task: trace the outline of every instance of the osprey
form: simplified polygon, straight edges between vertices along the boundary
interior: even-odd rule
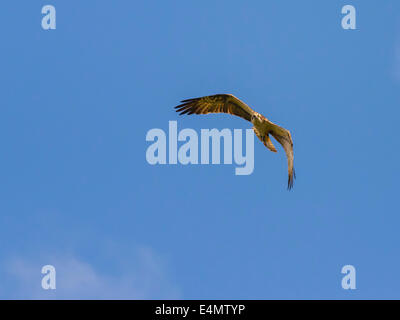
[[[267,148],[273,152],[277,152],[277,151],[272,142],[270,136],[271,135],[280,143],[285,150],[288,162],[288,187],[289,191],[293,187],[293,183],[296,176],[293,164],[294,155],[293,154],[293,144],[290,132],[270,121],[262,115],[254,111],[246,104],[236,97],[230,94],[217,94],[214,95],[182,100],[182,104],[175,107],[176,111],[181,113],[179,115],[187,114],[189,115],[194,114],[225,113],[235,115],[240,117],[252,123],[254,132]]]

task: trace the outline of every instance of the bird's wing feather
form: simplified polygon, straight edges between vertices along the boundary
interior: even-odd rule
[[[281,144],[285,151],[287,157],[288,163],[288,189],[291,189],[293,186],[294,180],[296,177],[294,167],[294,162],[293,143],[290,132],[287,130],[277,125],[270,122],[271,126],[270,134]]]
[[[251,121],[251,117],[254,112],[250,107],[239,99],[234,96],[230,94],[217,94],[215,95],[207,96],[196,98],[181,100],[182,104],[175,107],[176,111],[181,113],[179,115],[186,114],[190,115],[193,114],[223,113],[235,115],[245,119],[246,120]]]

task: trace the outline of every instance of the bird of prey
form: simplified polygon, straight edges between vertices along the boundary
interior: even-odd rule
[[[179,115],[187,114],[189,115],[194,114],[225,113],[235,115],[240,117],[252,123],[254,132],[267,148],[273,152],[277,152],[271,140],[270,135],[274,137],[282,146],[286,153],[288,164],[288,189],[290,190],[293,186],[295,177],[293,146],[291,135],[289,131],[277,125],[270,121],[262,115],[252,110],[249,106],[239,99],[231,94],[218,94],[196,98],[181,100],[182,104],[175,107],[176,111],[181,113]]]

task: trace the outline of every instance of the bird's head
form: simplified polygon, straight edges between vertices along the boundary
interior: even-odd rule
[[[255,114],[252,114],[251,119],[251,121],[253,124],[257,124],[255,123],[260,121],[260,120],[257,114],[258,113],[253,113]]]

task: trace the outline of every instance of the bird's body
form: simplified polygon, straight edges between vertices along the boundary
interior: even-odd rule
[[[295,173],[293,165],[293,144],[290,132],[270,121],[262,115],[254,111],[246,104],[231,94],[218,94],[214,95],[184,100],[183,99],[182,104],[175,107],[180,114],[197,114],[220,113],[226,113],[238,116],[252,123],[254,132],[267,148],[273,152],[277,152],[271,140],[270,135],[274,137],[282,146],[285,150],[288,161],[288,188],[291,189],[295,178]]]

